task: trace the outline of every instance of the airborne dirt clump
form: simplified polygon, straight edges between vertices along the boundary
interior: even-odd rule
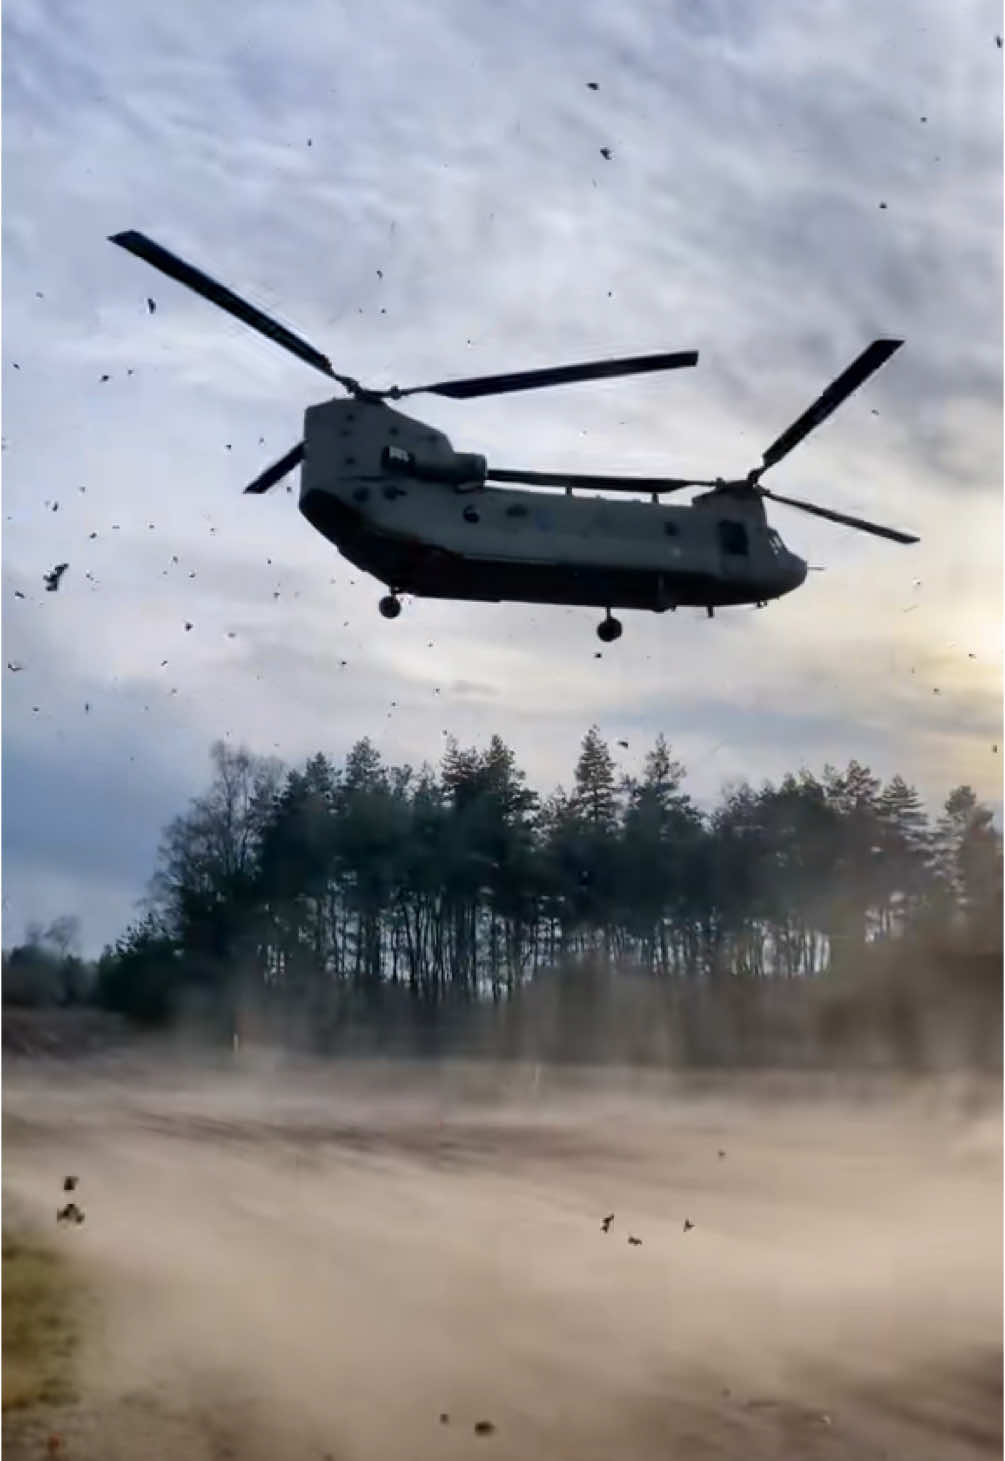
[[[53,1431],[72,1461],[163,1459],[466,1457],[479,1422],[492,1418],[485,1454],[525,1461],[678,1455],[705,1458],[975,1458],[1001,1455],[1001,1108],[998,1082],[961,1100],[949,1084],[724,1075],[698,1080],[599,1069],[361,1061],[321,1066],[242,1051],[229,1068],[72,1063],[58,1084],[24,1064],[6,1072],[4,1186],[17,1205],[71,1249],[102,1299],[81,1354],[78,1405],[4,1421],[10,1457],[39,1456]],[[71,1170],[88,1193],[88,1224],[54,1228],[51,1196]],[[613,1210],[643,1246],[606,1242],[597,1217]]]

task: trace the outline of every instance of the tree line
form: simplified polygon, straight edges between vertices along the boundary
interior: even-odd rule
[[[340,993],[375,1007],[390,988],[430,1015],[449,1005],[506,1000],[544,971],[586,954],[667,980],[703,983],[807,978],[861,956],[865,946],[913,937],[947,940],[980,952],[1001,948],[1002,842],[991,812],[966,785],[953,789],[933,821],[915,788],[897,774],[885,784],[861,763],[788,774],[778,783],[728,786],[715,807],[701,810],[685,788],[686,773],[661,734],[646,756],[640,776],[623,775],[596,726],[584,735],[570,785],[543,795],[530,788],[512,750],[496,735],[481,749],[448,740],[440,768],[387,765],[366,737],[352,747],[341,766],[320,751],[295,770],[218,741],[211,749],[211,784],[165,830],[144,912],[97,961],[94,996],[106,1006],[148,1021],[165,1020],[190,998],[231,1011],[246,998],[319,1019]]]

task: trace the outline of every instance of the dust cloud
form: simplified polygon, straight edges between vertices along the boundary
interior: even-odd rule
[[[73,1065],[11,1064],[5,1071],[4,1192],[16,1210],[52,1226],[63,1172],[78,1172],[86,1224],[56,1234],[90,1278],[96,1297],[83,1386],[94,1416],[66,1456],[292,1458],[502,1458],[773,1458],[971,1457],[1001,1455],[1001,1102],[999,1082],[725,1074],[704,1077],[503,1063],[291,1060],[242,1049],[233,1061],[184,1068],[135,1056]]]

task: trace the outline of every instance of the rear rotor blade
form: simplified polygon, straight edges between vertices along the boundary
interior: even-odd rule
[[[816,516],[903,544],[912,544],[920,541],[919,537],[809,503],[777,494],[760,486],[757,490],[759,496],[768,498],[773,501],[794,507]]]
[[[244,494],[263,494],[275,485],[301,462],[304,454],[304,442],[302,441],[277,461],[244,489]]]
[[[258,331],[321,372],[345,384],[350,379],[338,376],[326,356],[307,342],[212,278],[137,231],[127,231],[111,236],[109,240],[186,286]]]
[[[762,471],[776,464],[813,430],[818,426],[903,344],[901,340],[881,339],[875,341],[838,377],[825,389],[817,399],[764,453]]]
[[[394,399],[418,393],[430,393],[457,399],[464,399],[608,377],[615,377],[697,365],[698,351],[689,351],[569,365],[522,372],[440,382],[402,390],[397,388],[385,393]]]
[[[485,475],[485,481],[508,482],[532,485],[645,493],[668,493],[692,486],[715,486],[712,481],[703,481],[690,478],[653,478],[622,476],[605,476],[494,469],[488,469]]]

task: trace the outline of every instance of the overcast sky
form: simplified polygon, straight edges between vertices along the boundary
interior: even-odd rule
[[[218,735],[295,764],[318,748],[337,758],[367,733],[389,761],[438,761],[447,729],[469,744],[502,733],[539,789],[569,781],[582,733],[595,720],[631,770],[662,729],[705,802],[727,781],[860,758],[885,777],[901,770],[934,806],[961,780],[1000,805],[1002,388],[1000,7],[992,0],[917,0],[884,6],[840,0],[478,0],[201,3],[7,0],[3,8],[3,661],[3,702],[4,944],[17,940],[26,921],[78,914],[89,953],[122,930],[152,870],[161,827],[207,783],[209,743]],[[774,488],[920,533],[921,544],[904,548],[777,507],[772,518],[792,549],[826,570],[768,610],[624,616],[625,636],[596,659],[595,610],[409,601],[394,624],[377,616],[380,587],[348,566],[297,514],[295,494],[243,497],[240,488],[301,436],[303,408],[326,397],[324,382],[303,364],[105,240],[125,228],[143,229],[318,343],[340,370],[378,386],[657,350],[700,349],[698,369],[471,402],[417,398],[415,412],[494,464],[588,471],[739,473],[874,336],[903,337],[906,347],[771,476]],[[57,594],[45,592],[42,575],[60,560],[70,565]]]

